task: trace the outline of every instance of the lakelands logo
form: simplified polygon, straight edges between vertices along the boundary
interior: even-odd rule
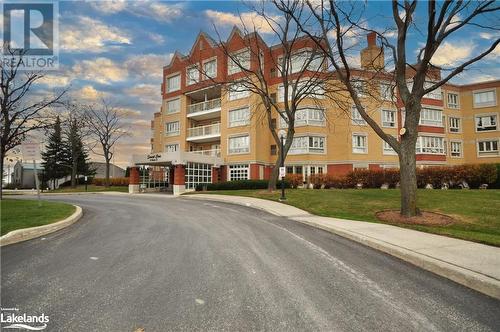
[[[22,329],[34,331],[38,331],[45,330],[49,321],[49,316],[43,313],[39,315],[32,315],[24,313],[20,313],[18,308],[1,308],[0,319],[1,329]]]
[[[58,2],[39,1],[27,3],[27,2],[7,0],[2,3],[3,33],[2,66],[9,67],[15,67],[21,70],[50,70],[58,68]]]

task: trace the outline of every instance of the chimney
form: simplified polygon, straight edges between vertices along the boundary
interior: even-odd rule
[[[378,70],[383,69],[385,64],[384,58],[384,54],[383,47],[377,46],[376,39],[377,35],[374,31],[367,34],[367,47],[362,50],[360,55],[361,57],[361,68],[369,70]]]
[[[368,47],[375,46],[376,46],[376,33],[374,32],[370,32],[369,34],[368,32],[367,39]]]

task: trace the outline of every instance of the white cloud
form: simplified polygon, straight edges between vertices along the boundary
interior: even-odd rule
[[[75,78],[93,81],[104,84],[109,84],[112,82],[116,82],[125,80],[128,76],[128,71],[122,66],[118,64],[107,58],[100,57],[93,60],[84,60],[74,65],[72,69]]]
[[[156,81],[161,81],[163,73],[163,67],[169,64],[171,57],[172,59],[173,53],[164,55],[158,54],[139,54],[131,56],[124,62],[124,66],[130,73],[135,75],[144,79],[152,79]]]
[[[101,98],[105,98],[109,97],[109,94],[105,92],[96,90],[92,85],[85,85],[80,88],[75,90],[71,90],[70,93],[71,97],[77,100],[82,100],[86,102],[93,102],[97,101]]]
[[[113,14],[121,11],[125,9],[128,3],[124,0],[107,0],[105,1],[91,1],[89,2],[91,6],[92,7],[96,10],[99,11],[104,14]]]
[[[116,47],[117,45],[130,44],[132,43],[131,37],[126,33],[115,27],[105,24],[98,20],[84,16],[79,16],[71,18],[71,23],[61,23],[60,43],[62,51],[75,52],[98,53],[105,51],[108,47]]]
[[[129,96],[133,96],[138,98],[141,103],[146,104],[150,104],[159,107],[161,100],[160,85],[150,84],[145,84],[141,83],[132,87],[131,87],[124,90],[124,93]]]
[[[49,74],[51,75],[46,75],[43,77],[38,81],[39,83],[47,85],[51,87],[64,87],[70,84],[71,78],[67,75],[66,74],[62,75],[55,75]]]
[[[500,37],[500,33],[485,32],[481,32],[478,34],[480,38],[488,40],[495,39]]]
[[[216,11],[212,10],[206,10],[205,15],[216,23],[224,25],[236,25],[245,28],[249,31],[253,31],[255,25],[255,30],[261,33],[273,33],[273,27],[268,23],[272,23],[272,21],[268,22],[265,18],[254,12],[245,12],[238,15],[232,13]],[[270,16],[271,19],[275,21],[279,21],[281,17],[277,16]]]
[[[107,15],[113,14],[124,11],[133,15],[141,17],[151,18],[161,23],[166,23],[178,18],[182,17],[184,5],[182,4],[166,3],[158,1],[144,0],[127,1],[119,0],[114,0],[112,1],[91,1],[90,4],[95,10]]]
[[[472,42],[460,43],[456,43],[444,42],[438,49],[432,58],[431,63],[438,66],[454,66],[460,64],[464,60],[468,59],[474,51],[475,46]]]

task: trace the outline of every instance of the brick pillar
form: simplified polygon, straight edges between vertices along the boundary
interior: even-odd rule
[[[173,194],[175,195],[179,195],[185,192],[185,166],[183,165],[175,165],[174,167],[173,188]]]
[[[138,193],[140,188],[140,177],[139,168],[137,167],[132,167],[130,168],[129,185],[129,193]]]
[[[219,174],[220,168],[216,167],[212,167],[212,183],[218,183],[219,181]]]

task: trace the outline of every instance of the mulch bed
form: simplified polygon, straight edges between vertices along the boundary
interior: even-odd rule
[[[376,213],[376,217],[380,220],[386,222],[394,224],[411,224],[416,225],[439,226],[445,226],[453,223],[457,220],[449,216],[442,214],[431,212],[425,211],[421,211],[421,215],[413,217],[405,217],[401,216],[399,210],[384,210]]]

